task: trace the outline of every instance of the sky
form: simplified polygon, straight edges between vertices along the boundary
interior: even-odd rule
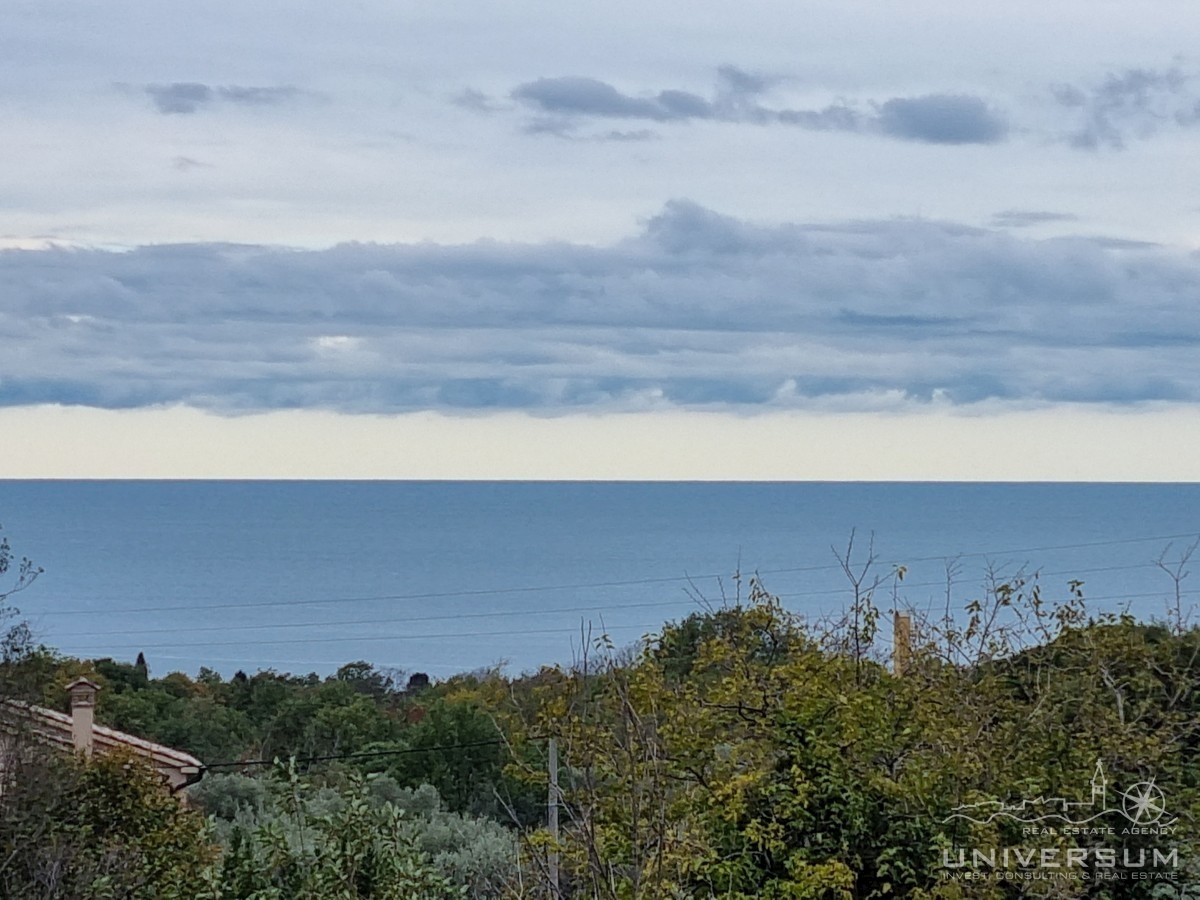
[[[0,47],[0,477],[232,477],[1200,480],[1200,414],[1200,20],[1190,2],[858,2],[654,3],[282,3],[8,0]]]

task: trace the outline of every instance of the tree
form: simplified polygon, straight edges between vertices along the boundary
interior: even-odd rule
[[[44,571],[26,557],[16,558],[6,535],[0,534],[0,623],[11,623],[0,637],[0,700],[15,699],[29,700],[34,694],[37,686],[28,680],[28,671],[20,670],[17,664],[32,651],[32,635],[25,622],[12,622],[19,613],[10,603],[12,596],[30,587]]]
[[[517,842],[514,834],[496,822],[446,811],[435,789],[428,784],[416,789],[402,788],[389,776],[325,773],[320,776],[294,776],[285,767],[266,778],[236,774],[211,776],[189,790],[189,798],[214,817],[217,833],[227,851],[223,870],[237,873],[237,886],[229,885],[229,894],[235,898],[262,889],[271,879],[270,847],[282,833],[290,849],[305,846],[314,857],[324,853],[319,824],[327,820],[345,824],[344,815],[358,805],[357,817],[385,823],[397,818],[402,839],[391,849],[433,869],[472,898],[497,898],[516,881]],[[386,895],[386,881],[376,882],[379,897]]]
[[[405,787],[418,787],[422,784],[431,784],[452,811],[478,813],[498,813],[495,791],[502,784],[508,755],[494,720],[476,699],[437,698],[427,706],[425,716],[402,730],[393,746],[409,751],[387,759],[385,771]]]
[[[365,780],[352,779],[343,792],[334,795],[335,802],[318,804],[311,785],[303,782],[294,766],[280,767],[276,802],[283,813],[264,822],[235,822],[231,828],[228,848],[221,863],[219,896],[224,900],[442,900],[466,896],[466,885],[457,885],[439,871],[421,847],[402,810],[397,805],[372,803]]]
[[[337,670],[334,679],[348,684],[357,692],[366,695],[376,701],[380,701],[397,691],[397,680],[396,676],[377,669],[368,662],[360,660],[343,665]]]
[[[212,867],[218,853],[204,817],[185,808],[164,787],[161,777],[139,757],[114,752],[86,761],[41,747],[27,747],[0,800],[0,897],[47,897],[84,900],[119,897],[134,900],[200,900],[212,896]]]
[[[12,595],[28,588],[43,573],[43,569],[35,565],[30,559],[22,557],[18,560],[13,551],[6,535],[0,535],[0,579],[8,578],[8,582],[0,580],[0,605],[7,604]]]
[[[829,630],[806,628],[754,581],[748,601],[670,626],[631,657],[616,654],[603,637],[576,668],[539,673],[535,716],[523,720],[524,740],[554,735],[562,748],[563,834],[554,847],[543,830],[526,841],[531,862],[543,865],[551,848],[560,855],[566,896],[637,898],[932,898],[1012,896],[1002,882],[974,885],[944,882],[940,851],[958,847],[1158,849],[1194,862],[1200,843],[1195,834],[1030,835],[1004,820],[972,825],[949,815],[961,803],[1047,795],[1089,782],[1099,757],[1115,792],[1152,780],[1184,822],[1200,817],[1200,772],[1194,761],[1200,738],[1200,632],[1088,614],[1076,583],[1056,602],[1045,600],[1035,580],[991,578],[983,597],[966,601],[962,614],[939,622],[918,618],[911,662],[901,678],[882,665],[867,606]],[[1112,899],[1146,896],[1142,882],[1127,881],[1086,895]],[[1089,883],[1044,892],[1035,886],[1024,896],[1084,897]],[[870,604],[866,591],[858,591],[855,604]]]
[[[409,678],[406,684],[405,691],[406,695],[415,695],[420,693],[427,689],[430,685],[430,678],[428,674],[420,672],[415,672]]]

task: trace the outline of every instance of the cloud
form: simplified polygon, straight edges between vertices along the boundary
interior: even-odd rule
[[[214,90],[206,84],[187,82],[180,82],[165,85],[155,84],[146,85],[145,89],[158,111],[164,114],[190,114],[211,103],[214,97]]]
[[[271,106],[286,103],[296,98],[302,93],[299,88],[290,85],[266,87],[238,86],[234,85],[217,88],[217,94],[222,99],[236,104],[252,106]]]
[[[892,98],[861,111],[843,100],[813,110],[765,106],[757,99],[779,80],[728,66],[718,68],[718,85],[712,97],[675,89],[634,96],[596,78],[568,76],[540,78],[517,86],[511,93],[512,99],[538,112],[538,117],[524,129],[529,133],[574,136],[579,120],[612,118],[672,123],[702,120],[761,125],[782,124],[811,130],[874,133],[905,140],[944,144],[987,144],[1001,142],[1008,134],[1007,120],[980,97],[950,94]]]
[[[763,224],[730,217],[683,200],[669,203],[628,238],[606,246],[541,243],[343,245],[316,252],[221,244],[147,246],[124,252],[61,249],[0,252],[1,405],[60,403],[119,408],[179,403],[222,412],[284,408],[317,408],[353,412],[518,409],[547,413],[667,408],[750,409],[860,407],[866,397],[888,409],[914,404],[1199,402],[1200,378],[1193,359],[1200,342],[1200,256],[1153,245],[1074,238],[1038,240],[952,223],[902,219],[833,223]]]
[[[212,168],[212,165],[188,156],[181,155],[172,158],[172,167],[178,171],[184,172],[193,170],[199,168]]]
[[[655,140],[660,137],[658,132],[648,128],[625,129],[610,129],[601,131],[581,132],[578,121],[569,117],[561,116],[538,116],[526,122],[522,129],[523,133],[531,135],[549,135],[563,140],[582,143],[629,143]]]
[[[819,110],[782,110],[775,113],[774,117],[781,123],[798,126],[809,130],[859,132],[867,130],[870,119],[845,104],[833,104]]]
[[[983,145],[1004,143],[1015,132],[1063,141],[1081,150],[1121,149],[1131,140],[1149,138],[1165,130],[1189,128],[1200,124],[1200,98],[1194,88],[1196,77],[1178,65],[1165,68],[1130,68],[1114,72],[1091,84],[1058,83],[1049,88],[1054,111],[1053,123],[1037,123],[1033,106],[1018,109],[1027,118],[1019,129],[997,102],[973,93],[947,92],[885,98],[838,98],[822,105],[800,106],[766,102],[775,89],[787,84],[787,79],[724,65],[717,68],[715,88],[707,95],[679,89],[627,92],[597,78],[569,76],[545,77],[516,86],[511,93],[512,99],[538,115],[526,132],[578,138],[579,124],[600,119],[640,120],[667,123],[706,121],[764,126],[783,125],[818,131],[872,134],[901,140],[944,145]]]
[[[677,90],[660,91],[657,95],[647,98],[638,98],[622,93],[609,84],[592,78],[574,77],[541,78],[519,86],[512,93],[513,98],[533,106],[546,114],[575,115],[672,121],[713,117],[713,109],[710,103],[697,95]]]
[[[778,81],[778,79],[741,69],[732,65],[721,65],[717,71],[721,89],[726,93],[741,96],[754,96],[762,93]]]
[[[994,213],[991,218],[991,224],[995,227],[1019,228],[1045,224],[1070,222],[1077,221],[1078,217],[1073,214],[1038,210],[1023,210],[1011,209]]]
[[[483,91],[473,88],[467,88],[450,97],[453,104],[467,110],[478,113],[492,113],[501,111],[504,107]]]
[[[1133,138],[1144,139],[1168,128],[1192,126],[1200,119],[1200,103],[1192,90],[1193,77],[1178,66],[1165,69],[1132,68],[1108,74],[1100,83],[1087,86],[1061,84],[1052,86],[1051,95],[1060,107],[1070,112],[1075,121],[1065,138],[1073,147],[1091,150],[1102,148],[1121,149]]]
[[[604,142],[640,142],[658,139],[659,135],[654,131],[647,129],[635,129],[631,130],[613,130],[594,136],[594,139]]]
[[[990,144],[1003,140],[1009,130],[1005,120],[980,98],[966,95],[935,94],[913,98],[895,98],[887,101],[880,106],[877,119],[878,126],[886,134],[903,139],[942,144]]]
[[[216,103],[222,102],[251,107],[275,106],[287,103],[302,95],[303,91],[292,85],[272,86],[241,86],[237,85],[215,86],[194,82],[178,82],[167,84],[148,84],[142,88],[161,114],[193,114]]]

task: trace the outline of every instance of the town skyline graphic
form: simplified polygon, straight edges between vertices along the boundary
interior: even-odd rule
[[[1097,759],[1090,785],[1091,792],[1088,800],[1074,800],[1066,797],[1041,795],[1016,801],[988,800],[955,806],[945,821],[960,819],[980,824],[988,824],[1000,819],[1029,824],[1053,822],[1064,825],[1084,826],[1111,814],[1121,815],[1133,825],[1145,827],[1169,827],[1177,821],[1177,817],[1164,820],[1167,813],[1166,798],[1153,780],[1137,782],[1125,790],[1115,792],[1119,805],[1109,806],[1108,778],[1101,759]]]

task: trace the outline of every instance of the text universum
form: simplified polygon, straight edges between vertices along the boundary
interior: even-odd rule
[[[1000,850],[994,849],[968,851],[963,849],[954,851],[945,848],[942,853],[942,866],[952,869],[973,868],[1029,868],[1036,867],[1049,869],[1064,868],[1114,868],[1118,866],[1131,869],[1152,868],[1178,868],[1178,849],[1163,851],[1156,848],[1135,850],[1127,848],[1120,852],[1114,848],[1004,848]]]

